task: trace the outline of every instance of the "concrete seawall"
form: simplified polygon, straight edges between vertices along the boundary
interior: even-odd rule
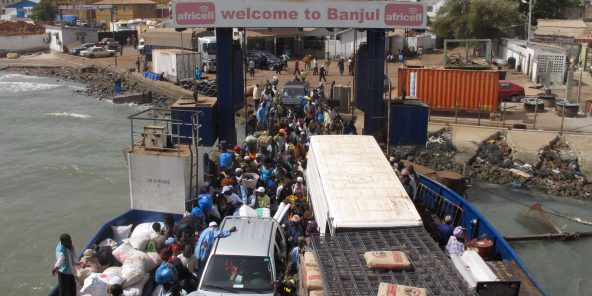
[[[457,163],[464,164],[473,158],[478,151],[480,144],[485,141],[494,138],[501,133],[505,136],[508,143],[512,149],[512,158],[533,165],[540,161],[539,153],[544,147],[550,144],[561,133],[544,131],[511,129],[490,127],[482,127],[459,125],[450,125],[434,123],[430,123],[428,129],[431,134],[443,129],[448,129],[452,136],[452,141],[457,151],[454,161]],[[592,177],[592,135],[584,134],[568,134],[564,133],[565,138],[569,143],[573,150],[577,151],[580,170],[584,176]]]

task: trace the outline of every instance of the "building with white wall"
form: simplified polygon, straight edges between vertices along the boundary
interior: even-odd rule
[[[54,52],[66,52],[65,48],[69,45],[75,43],[94,43],[98,42],[98,28],[70,27],[46,26],[47,41],[49,45],[50,50]]]
[[[425,3],[428,17],[432,19],[435,17],[438,11],[442,6],[446,4],[447,0],[426,0],[421,2]]]
[[[4,12],[0,17],[1,20],[5,20],[7,21],[20,19],[24,19],[28,18],[31,13],[33,9],[38,3],[31,1],[19,1],[6,5],[3,10]]]
[[[515,40],[503,39],[502,46],[502,53],[501,58],[506,60],[512,56],[516,61],[514,69],[518,69],[531,80],[535,82],[539,82],[547,67],[549,61],[550,81],[556,83],[563,83],[566,66],[568,50],[562,47],[534,42],[530,42],[523,40]]]
[[[330,38],[326,40],[325,46],[325,50],[330,58],[338,56],[348,57],[353,56],[354,52],[354,47],[356,51],[362,43],[366,42],[366,31],[357,31],[354,29],[347,29],[341,31],[335,32]]]

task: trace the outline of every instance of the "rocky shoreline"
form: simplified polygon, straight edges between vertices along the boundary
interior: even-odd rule
[[[475,157],[464,166],[454,161],[456,152],[449,133],[445,131],[430,136],[426,146],[400,146],[395,149],[395,153],[407,160],[439,171],[446,170],[463,174],[472,182],[479,181],[529,189],[547,193],[551,195],[586,200],[592,200],[592,186],[579,171],[577,157],[562,138],[558,137],[547,147],[540,151],[540,161],[536,164],[526,164],[511,158],[511,151],[503,137],[482,143]]]
[[[23,73],[24,74],[57,79],[58,82],[61,79],[86,85],[85,90],[76,90],[74,91],[88,96],[97,98],[101,100],[106,99],[111,99],[116,95],[114,87],[114,82],[117,78],[121,79],[121,84],[123,92],[120,94],[145,93],[149,93],[148,89],[144,87],[139,83],[129,80],[126,76],[112,71],[108,69],[91,66],[78,68],[64,67],[10,67],[6,71]],[[166,104],[167,96],[157,93],[152,93],[153,103],[156,105]]]

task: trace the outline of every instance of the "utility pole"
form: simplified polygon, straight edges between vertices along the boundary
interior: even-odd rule
[[[529,7],[528,12],[528,16],[527,33],[527,41],[530,41],[531,37],[532,11],[532,5],[534,0],[522,0],[522,3],[528,3]],[[527,1],[529,2],[526,2]]]

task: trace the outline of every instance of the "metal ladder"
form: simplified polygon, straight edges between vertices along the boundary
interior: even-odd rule
[[[191,118],[191,122],[192,140],[190,148],[191,153],[190,180],[190,202],[196,199],[199,192],[198,184],[199,168],[199,157],[198,148],[200,140],[199,135],[199,128],[201,127],[198,122],[198,118],[200,111],[196,110],[195,114],[193,114]],[[189,207],[192,205],[190,203]]]

